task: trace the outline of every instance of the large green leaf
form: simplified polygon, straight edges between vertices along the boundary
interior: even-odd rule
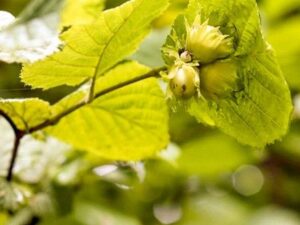
[[[271,47],[263,38],[259,19],[258,8],[254,0],[230,0],[226,1],[218,0],[207,1],[201,0],[192,0],[187,11],[186,16],[189,23],[193,21],[196,15],[201,15],[202,21],[209,20],[209,24],[215,26],[220,26],[220,30],[224,33],[234,38],[235,47],[235,51],[226,61],[231,63],[236,66],[236,70],[237,78],[229,94],[220,95],[216,98],[202,97],[201,98],[195,97],[187,101],[189,113],[196,117],[201,122],[212,126],[216,126],[226,133],[234,137],[241,142],[256,147],[262,147],[279,139],[287,132],[292,108],[290,93],[286,82],[282,74]],[[175,23],[174,28],[165,45],[167,49],[177,50],[185,46],[185,26],[183,17],[179,17]],[[168,64],[172,64],[175,59],[165,55],[165,59]],[[215,82],[221,82],[224,71],[219,71],[220,75],[220,81],[216,79]]]
[[[262,147],[266,144],[271,143],[285,135],[288,129],[292,107],[290,93],[277,63],[271,50],[265,52],[240,59],[238,71],[238,75],[241,83],[241,90],[236,91],[232,96],[215,100],[192,99],[189,112],[202,122],[206,122],[211,125],[211,121],[224,132],[234,137],[241,142],[256,147]],[[209,114],[209,119],[206,118]]]
[[[135,160],[151,156],[157,151],[162,149],[168,144],[168,130],[167,125],[168,121],[168,112],[163,94],[157,82],[153,77],[127,86],[98,98],[93,103],[82,108],[65,117],[53,128],[48,130],[51,134],[80,149],[92,152],[109,159],[124,160]],[[133,62],[128,62],[117,67],[105,75],[97,80],[96,89],[96,93],[123,82],[140,76],[148,72],[148,68]],[[63,106],[58,103],[59,107],[54,105],[55,109]]]
[[[18,99],[0,100],[0,110],[6,114],[14,123],[17,127],[19,129],[25,131],[45,121],[50,118],[50,108],[49,103],[35,98],[31,99]]]
[[[74,26],[62,35],[65,45],[62,51],[50,57],[43,61],[31,65],[27,65],[23,68],[22,79],[25,83],[36,88],[43,88],[45,89],[61,85],[76,85],[90,78],[102,75],[109,69],[127,56],[133,53],[149,31],[150,24],[154,18],[158,16],[168,5],[168,0],[153,1],[143,0],[133,0],[115,9],[108,10],[99,15],[99,18],[92,24],[79,26]]]

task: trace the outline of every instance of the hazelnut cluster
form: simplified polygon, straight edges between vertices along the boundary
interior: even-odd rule
[[[173,94],[178,97],[187,99],[197,95],[199,96],[204,95],[207,97],[213,98],[222,95],[230,90],[237,77],[234,63],[222,60],[226,58],[233,53],[233,39],[227,35],[223,35],[219,27],[215,27],[208,24],[208,20],[202,23],[199,15],[195,20],[191,26],[186,22],[186,34],[185,49],[180,51],[174,66],[169,71],[168,77],[170,81],[169,86]]]

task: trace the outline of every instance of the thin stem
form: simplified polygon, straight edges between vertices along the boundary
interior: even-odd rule
[[[34,127],[30,128],[27,132],[28,133],[33,133],[40,130],[44,129],[50,126],[52,126],[56,124],[64,117],[75,111],[80,108],[92,102],[93,102],[93,100],[98,98],[104,95],[124,87],[131,84],[147,79],[153,77],[160,77],[159,73],[167,68],[163,67],[160,67],[162,68],[155,69],[151,71],[150,72],[140,76],[120,83],[116,85],[110,87],[96,93],[97,94],[92,94],[94,95],[90,102],[88,102],[84,100],[69,108],[52,118]]]
[[[13,171],[18,154],[18,152],[21,140],[24,135],[24,133],[20,132],[16,135],[14,145],[13,147],[11,160],[9,166],[7,175],[6,180],[9,182],[11,182],[13,178]]]
[[[19,130],[13,121],[6,113],[1,110],[0,111],[0,115],[9,123],[12,128],[14,132],[15,136],[17,136],[17,134],[19,131]]]
[[[131,84],[147,79],[152,77],[156,77],[159,78],[160,76],[160,72],[166,69],[165,67],[160,67],[162,68],[155,69],[151,71],[150,72],[145,74],[138,77],[136,77],[130,80],[120,83],[109,88],[103,90],[95,94],[95,99],[96,99],[102,96],[119,89]]]
[[[18,153],[20,142],[25,133],[25,132],[22,131],[18,129],[16,125],[10,117],[4,112],[0,110],[0,115],[5,118],[8,123],[9,123],[13,130],[15,135],[15,139],[12,151],[12,155],[11,160],[9,166],[7,175],[6,179],[9,183],[12,180],[13,176],[13,171]]]

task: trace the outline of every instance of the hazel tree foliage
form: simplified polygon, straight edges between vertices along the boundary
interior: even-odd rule
[[[9,63],[15,62],[22,63],[20,79],[24,84],[32,89],[47,90],[69,85],[74,91],[53,104],[38,98],[10,99],[0,99],[0,114],[8,123],[12,129],[14,137],[4,150],[5,154],[12,154],[11,160],[5,164],[8,169],[7,181],[12,181],[14,172],[22,179],[27,176],[20,172],[21,150],[32,151],[43,148],[50,161],[40,162],[47,166],[53,157],[48,155],[48,149],[57,148],[64,152],[79,150],[101,160],[136,161],[156,157],[159,152],[170,144],[169,124],[172,111],[181,109],[196,118],[199,123],[216,128],[245,145],[257,148],[262,148],[282,138],[288,130],[292,109],[292,103],[288,86],[278,64],[272,47],[263,36],[258,7],[255,0],[190,0],[187,9],[175,20],[169,35],[161,48],[161,54],[164,62],[161,68],[155,68],[144,65],[135,54],[151,31],[152,24],[169,6],[168,0],[129,0],[117,7],[105,10],[105,0],[71,1],[47,1],[35,0],[16,18],[7,12],[0,12],[0,60]],[[1,167],[1,175],[6,175]],[[44,139],[40,140],[38,135],[42,135]],[[27,178],[32,181],[38,179]]]

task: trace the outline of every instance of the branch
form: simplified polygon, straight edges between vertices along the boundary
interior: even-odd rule
[[[103,90],[95,94],[95,99],[96,99],[102,96],[119,89],[131,84],[133,84],[146,79],[153,77],[159,78],[160,76],[160,72],[166,69],[165,67],[160,67],[162,68],[155,69],[151,71],[150,72],[145,74],[138,77],[136,77],[130,80],[120,83],[109,88]]]
[[[159,73],[167,68],[163,67],[160,67],[162,68],[155,69],[145,74],[138,77],[133,78],[133,79],[122,82],[118,84],[105,89],[95,94],[93,98],[90,98],[90,101],[88,101],[84,100],[75,105],[70,108],[66,109],[65,111],[46,121],[34,127],[30,128],[27,132],[28,133],[33,133],[40,130],[44,129],[50,126],[52,126],[56,124],[64,117],[75,111],[80,108],[91,103],[96,99],[102,96],[129,85],[152,77],[156,77],[158,78],[160,77]],[[95,85],[96,82],[94,81],[92,85]]]
[[[31,128],[27,131],[18,129],[16,125],[12,119],[4,112],[0,110],[0,114],[5,118],[12,128],[15,134],[15,138],[14,145],[12,151],[12,156],[8,170],[8,173],[6,178],[9,183],[13,178],[13,171],[18,154],[18,150],[20,145],[20,142],[24,135],[29,133],[33,133],[40,130],[47,128],[48,126],[52,126],[56,124],[64,117],[80,108],[93,102],[93,100],[119,89],[131,84],[153,77],[160,77],[159,73],[167,68],[163,67],[161,68],[155,69],[145,74],[127,81],[118,84],[105,89],[99,92],[94,95],[94,87],[96,82],[96,78],[92,80],[91,89],[89,96],[89,101],[84,100],[73,106],[67,109],[63,112],[48,120],[36,126]]]
[[[16,135],[15,138],[14,146],[13,147],[11,160],[9,166],[7,175],[6,179],[8,182],[12,181],[13,175],[13,171],[18,154],[19,146],[20,146],[20,142],[25,133],[19,131]]]
[[[15,134],[16,135],[19,131],[19,130],[15,124],[12,120],[6,113],[1,110],[0,111],[0,115],[9,123],[13,130]]]
[[[12,151],[12,155],[11,160],[9,166],[7,175],[6,179],[9,183],[12,180],[13,176],[13,171],[18,153],[20,142],[22,138],[25,134],[26,133],[18,129],[16,125],[10,117],[4,112],[0,110],[0,115],[9,123],[13,130],[15,135],[15,139]]]

